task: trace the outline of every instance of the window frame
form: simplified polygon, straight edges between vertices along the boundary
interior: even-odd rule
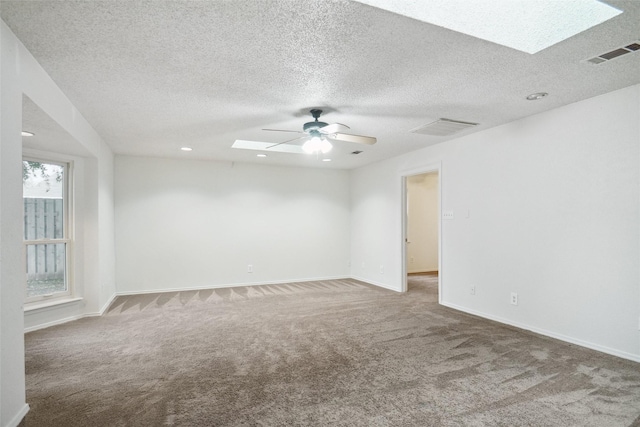
[[[73,262],[74,225],[73,218],[73,161],[69,159],[54,158],[58,156],[43,156],[23,155],[22,161],[39,162],[63,167],[62,200],[62,209],[63,213],[62,226],[63,231],[62,238],[25,239],[23,230],[23,256],[22,258],[25,263],[24,301],[27,306],[50,301],[54,302],[58,300],[67,300],[74,297]],[[45,244],[64,244],[65,249],[64,278],[66,290],[43,295],[28,296],[27,291],[27,248],[30,246],[42,245]],[[23,217],[24,215],[24,192],[23,194]]]

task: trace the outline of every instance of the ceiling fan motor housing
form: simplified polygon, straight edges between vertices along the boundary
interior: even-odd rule
[[[305,133],[309,133],[314,130],[317,130],[328,125],[327,123],[319,121],[314,121],[312,122],[308,122],[303,125],[303,129]]]

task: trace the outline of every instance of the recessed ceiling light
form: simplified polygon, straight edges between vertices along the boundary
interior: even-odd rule
[[[555,0],[517,1],[495,0],[440,0],[418,1],[377,0],[356,0],[362,3],[408,17],[532,54],[549,47],[610,19],[622,13],[622,11],[596,0],[562,1]]]
[[[325,158],[321,160],[324,162],[331,162],[332,160],[328,158]]]
[[[257,154],[257,157],[263,157],[263,158],[268,156],[265,154]]]
[[[35,135],[34,133],[26,131],[22,131],[21,134],[21,136],[26,137],[30,137]]]
[[[181,150],[184,151],[188,152],[192,151],[192,148],[188,147],[181,147]]]
[[[548,96],[548,93],[544,92],[538,92],[540,93],[535,93],[531,94],[526,97],[527,100],[538,100]]]

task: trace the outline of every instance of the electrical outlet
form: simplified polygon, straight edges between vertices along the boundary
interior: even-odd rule
[[[414,262],[414,257],[411,257],[410,259],[410,263],[413,264]]]
[[[253,267],[250,263],[248,266],[247,264],[247,272],[249,273],[253,273]]]
[[[511,294],[511,299],[510,301],[512,305],[518,305],[518,294],[513,292]]]
[[[384,266],[382,265],[380,265],[380,274],[384,274]]]
[[[475,295],[476,291],[475,285],[471,285],[470,288],[470,293],[471,295]]]

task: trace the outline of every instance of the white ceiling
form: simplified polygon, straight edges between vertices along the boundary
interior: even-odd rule
[[[2,18],[84,116],[117,154],[255,162],[271,164],[340,168],[354,168],[634,84],[640,83],[640,50],[597,66],[582,61],[640,39],[640,1],[606,1],[624,12],[613,19],[533,55],[351,1],[312,0],[144,1],[0,1]],[[308,109],[321,106],[327,113],[322,120],[350,125],[352,133],[378,137],[378,144],[371,146],[342,142],[335,143],[331,163],[321,162],[312,156],[272,152],[267,159],[256,158],[256,151],[230,148],[235,139],[278,142],[293,138],[292,134],[261,131],[265,128],[299,130],[309,118]],[[408,133],[415,128],[442,117],[481,124],[450,138]],[[529,93],[547,91],[550,96],[535,102],[524,100]],[[182,146],[194,147],[191,153],[178,150]],[[364,150],[360,155],[349,154],[355,150]]]

